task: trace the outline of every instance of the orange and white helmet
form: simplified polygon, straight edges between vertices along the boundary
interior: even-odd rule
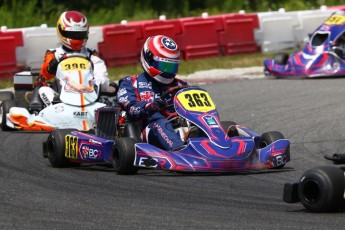
[[[81,13],[77,11],[66,11],[61,14],[57,22],[57,32],[59,41],[66,47],[72,50],[78,51],[85,46],[88,39],[89,25],[86,17]]]

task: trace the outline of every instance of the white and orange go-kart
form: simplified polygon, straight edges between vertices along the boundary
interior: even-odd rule
[[[28,131],[50,131],[56,129],[63,129],[70,128],[87,131],[93,128],[95,117],[95,110],[106,105],[111,102],[109,94],[104,97],[100,96],[100,86],[95,83],[92,64],[90,60],[81,54],[69,54],[60,59],[57,69],[56,78],[59,83],[60,90],[60,94],[51,94],[55,92],[49,87],[40,87],[36,86],[33,93],[30,105],[35,105],[35,109],[29,106],[28,108],[18,107],[18,102],[12,97],[2,93],[6,97],[2,99],[0,112],[1,118],[1,127],[3,131],[19,130]]]

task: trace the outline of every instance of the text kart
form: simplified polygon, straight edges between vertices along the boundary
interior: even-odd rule
[[[270,168],[282,168],[290,159],[290,142],[280,132],[272,131],[260,135],[251,130],[229,121],[220,121],[215,105],[207,91],[198,87],[174,87],[160,95],[163,99],[169,92],[178,91],[173,100],[175,111],[167,120],[174,120],[175,124],[180,124],[176,129],[180,136],[187,144],[178,149],[170,151],[165,151],[150,144],[141,142],[138,122],[128,122],[118,107],[110,107],[98,108],[96,116],[96,128],[94,133],[68,130],[54,130],[43,144],[43,156],[48,158],[53,167],[62,167],[84,163],[93,163],[107,162],[111,163],[118,174],[136,174],[140,168],[144,168],[186,172],[230,172],[248,170],[256,170]],[[198,130],[198,132],[191,132],[191,130]]]

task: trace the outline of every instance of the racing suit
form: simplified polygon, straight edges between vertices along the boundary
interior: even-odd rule
[[[44,59],[44,61],[40,68],[43,77],[47,80],[54,79],[56,72],[57,62],[64,54],[79,53],[83,54],[87,57],[89,57],[93,65],[93,69],[94,79],[96,85],[100,85],[101,91],[107,91],[109,86],[109,80],[108,75],[107,68],[104,61],[100,58],[98,53],[94,50],[89,49],[84,47],[78,52],[69,49],[62,46],[54,49],[47,50]],[[59,84],[60,79],[56,79],[51,88],[43,86],[39,90],[40,97],[47,106],[52,102],[55,94],[60,92],[60,82]],[[55,57],[56,61],[56,66],[52,67],[50,64]]]
[[[178,148],[184,144],[179,135],[175,132],[171,122],[167,121],[165,116],[158,111],[151,113],[147,111],[147,105],[159,99],[161,94],[170,87],[181,85],[187,85],[187,83],[179,79],[175,79],[170,85],[162,84],[154,80],[145,72],[137,76],[128,76],[119,81],[119,90],[117,94],[117,99],[121,106],[126,111],[127,117],[131,120],[142,120],[142,139],[147,142],[157,147],[167,150]],[[171,105],[173,102],[173,95],[169,95],[165,100],[167,105]]]

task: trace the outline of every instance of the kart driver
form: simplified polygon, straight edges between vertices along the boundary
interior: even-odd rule
[[[61,46],[54,49],[47,50],[44,59],[44,61],[40,68],[43,78],[47,80],[53,79],[56,74],[59,59],[65,54],[75,53],[79,53],[83,54],[90,59],[93,64],[93,71],[95,84],[100,85],[101,91],[107,92],[109,85],[109,81],[107,68],[104,62],[96,51],[85,47],[88,39],[89,27],[87,19],[83,14],[77,11],[66,11],[61,14],[57,22],[56,28],[59,41],[61,42]],[[56,79],[51,88],[46,86],[41,87],[39,90],[40,97],[47,106],[53,101],[55,92],[60,92],[60,88],[59,79]]]
[[[187,86],[187,83],[175,77],[178,71],[180,55],[179,47],[171,38],[161,35],[148,37],[142,48],[140,61],[144,72],[137,76],[128,76],[119,81],[119,89],[117,93],[117,99],[121,106],[126,111],[127,117],[131,120],[141,120],[143,125],[142,140],[165,150],[173,150],[185,144],[174,130],[172,122],[168,122],[165,116],[160,113],[162,108],[172,104],[174,95],[170,94],[164,101],[160,99],[160,94],[170,88],[176,86]]]

